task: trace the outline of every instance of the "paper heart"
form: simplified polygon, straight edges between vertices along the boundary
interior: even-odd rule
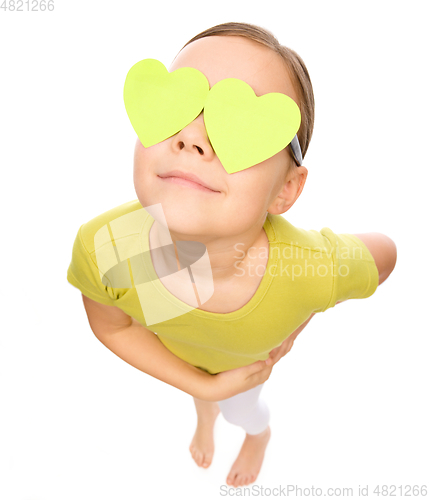
[[[129,71],[125,80],[123,96],[126,110],[131,123],[136,133],[144,147],[148,147],[163,141],[177,133],[194,120],[202,111],[209,89],[209,84],[204,74],[194,68],[180,68],[170,73],[162,63],[155,59],[145,59],[135,64]]]
[[[251,87],[244,81],[232,77],[218,82],[211,88],[204,105],[204,121],[208,136],[217,155],[226,171],[230,174],[245,169],[261,162],[273,156],[287,146],[298,131],[301,121],[300,109],[293,99],[282,93],[270,93],[257,97]]]

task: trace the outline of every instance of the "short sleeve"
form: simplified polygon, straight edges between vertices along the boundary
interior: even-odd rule
[[[357,236],[350,234],[334,234],[330,228],[323,228],[320,233],[329,240],[330,244],[329,252],[332,259],[332,294],[329,302],[325,309],[335,306],[336,302],[352,299],[361,299],[370,297],[378,287],[379,281],[379,274],[374,259],[365,244]]]
[[[102,283],[99,270],[86,248],[82,239],[81,231],[83,226],[81,226],[74,242],[72,253],[72,259],[67,272],[67,279],[69,283],[80,290],[82,294],[97,302],[107,305],[115,305],[115,301],[109,294],[109,288]]]

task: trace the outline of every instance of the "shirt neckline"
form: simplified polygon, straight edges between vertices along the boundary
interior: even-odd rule
[[[263,277],[256,291],[252,297],[244,306],[237,310],[227,313],[219,313],[206,311],[199,309],[195,309],[189,310],[190,306],[168,291],[157,276],[152,260],[150,252],[149,232],[155,220],[152,216],[148,213],[140,232],[139,238],[142,254],[148,253],[149,259],[143,259],[143,264],[149,276],[152,277],[152,284],[165,300],[167,300],[184,311],[184,313],[203,318],[212,320],[227,321],[235,320],[243,317],[250,313],[260,304],[267,292],[275,276],[278,263],[278,252],[272,252],[271,244],[277,239],[271,218],[271,214],[268,213],[263,226],[269,242],[269,254],[266,269]]]

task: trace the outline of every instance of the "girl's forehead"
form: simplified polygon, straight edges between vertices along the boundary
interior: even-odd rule
[[[205,75],[211,88],[218,81],[228,78],[236,78],[244,81],[251,86],[257,96],[273,92],[278,92],[286,94],[297,102],[297,96],[292,84],[287,68],[281,56],[268,47],[249,39],[239,36],[209,36],[195,41],[186,46],[177,56],[169,68],[169,73],[182,67],[192,67],[197,69]]]

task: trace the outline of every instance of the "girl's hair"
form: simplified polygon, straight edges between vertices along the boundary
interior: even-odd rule
[[[307,151],[312,136],[314,124],[315,104],[312,85],[306,66],[300,56],[293,50],[280,44],[276,37],[269,31],[256,25],[236,22],[230,22],[217,25],[208,29],[195,36],[184,45],[181,50],[192,42],[205,37],[212,36],[241,36],[253,40],[270,48],[282,57],[299,98],[298,104],[301,114],[301,123],[300,128],[297,134],[300,143],[303,159]]]

